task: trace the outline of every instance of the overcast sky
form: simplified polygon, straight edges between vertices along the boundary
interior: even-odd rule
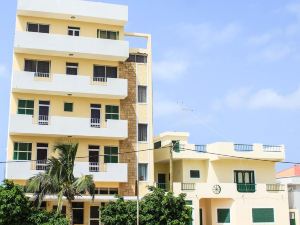
[[[286,144],[287,161],[300,161],[300,138],[299,134],[300,114],[300,1],[292,0],[241,0],[188,0],[153,0],[149,1],[141,0],[106,0],[105,2],[125,4],[129,6],[129,21],[126,27],[127,31],[151,33],[153,40],[154,123],[156,134],[163,131],[190,131],[190,143],[203,144],[218,141],[233,141],[237,143],[243,143]],[[7,131],[9,92],[10,88],[11,66],[16,0],[9,0],[2,4],[0,15],[0,105],[0,159],[5,160],[6,155],[5,151]],[[0,179],[4,174],[0,169]]]

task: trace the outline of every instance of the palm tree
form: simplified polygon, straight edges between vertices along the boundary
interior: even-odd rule
[[[63,197],[67,198],[69,219],[71,225],[73,224],[72,202],[76,196],[79,196],[83,193],[87,193],[91,195],[94,200],[94,194],[95,186],[92,175],[84,175],[79,178],[75,178],[73,173],[74,169],[74,163],[78,147],[78,144],[68,143],[70,144],[58,144],[54,146],[54,152],[58,152],[58,156],[50,158],[47,163],[47,169],[45,172],[37,174],[37,175],[29,179],[27,186],[27,191],[30,192],[35,193],[36,201],[40,207],[40,205],[43,199],[46,194],[56,194],[58,202],[57,212],[61,212],[63,201]]]

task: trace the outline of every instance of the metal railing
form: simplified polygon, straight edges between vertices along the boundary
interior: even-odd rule
[[[195,183],[181,183],[181,190],[195,190]]]
[[[50,78],[51,76],[51,74],[50,73],[40,72],[35,72],[34,75],[34,77],[39,78]]]
[[[91,127],[100,128],[100,122],[101,122],[100,118],[90,118],[90,125]]]
[[[263,151],[268,152],[281,152],[282,151],[282,147],[281,146],[269,145],[263,145]]]
[[[256,191],[256,184],[237,184],[237,191],[239,192],[248,193],[252,193]]]
[[[99,163],[97,162],[89,162],[89,171],[92,172],[99,172]]]
[[[207,146],[205,145],[195,145],[195,151],[200,152],[206,152],[207,150]]]
[[[93,77],[93,82],[97,83],[101,83],[99,82],[103,83],[107,82],[107,78],[105,77]]]
[[[49,125],[49,116],[47,115],[39,115],[38,118],[38,124],[41,125]]]
[[[167,183],[156,183],[156,187],[162,189],[166,191],[169,189],[169,184]]]
[[[253,151],[253,145],[245,144],[234,144],[234,150],[237,151]]]
[[[281,184],[266,184],[266,190],[271,192],[274,191],[274,192],[281,191],[285,191],[285,185]]]
[[[46,170],[48,166],[47,161],[47,159],[43,160],[39,160],[31,162],[33,163],[33,168],[36,170],[40,170],[44,171]]]

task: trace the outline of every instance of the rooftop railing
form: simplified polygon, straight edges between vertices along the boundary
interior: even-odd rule
[[[234,144],[234,150],[237,151],[245,152],[249,151],[253,151],[253,145],[245,144]]]

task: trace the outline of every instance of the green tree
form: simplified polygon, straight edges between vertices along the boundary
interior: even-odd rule
[[[186,206],[185,195],[181,193],[177,198],[172,192],[165,193],[165,191],[161,189],[150,187],[151,192],[144,197],[140,202],[140,213],[139,211],[141,225],[184,225],[189,224],[190,220],[191,211],[191,207]],[[136,223],[136,201],[125,201],[121,198],[114,202],[110,202],[107,206],[101,208],[101,222],[107,225],[131,225]]]
[[[25,196],[23,188],[17,185],[10,181],[5,180],[3,184],[0,187],[0,224],[7,225],[21,225],[19,224],[26,225],[68,225],[68,220],[64,216],[60,214],[47,212],[33,207],[32,201],[31,203],[28,197]]]
[[[58,153],[58,156],[50,158],[47,164],[47,168],[46,172],[38,174],[30,179],[27,186],[27,191],[35,193],[36,199],[39,204],[39,206],[43,199],[46,194],[56,194],[58,199],[58,203],[57,212],[60,212],[62,208],[63,197],[66,197],[68,204],[68,213],[70,224],[71,225],[73,224],[72,202],[76,196],[79,196],[83,193],[89,193],[93,198],[94,196],[95,184],[91,175],[84,175],[77,179],[74,175],[74,165],[76,154],[77,154],[78,144],[67,143],[69,144],[58,144],[54,147],[54,151]]]

